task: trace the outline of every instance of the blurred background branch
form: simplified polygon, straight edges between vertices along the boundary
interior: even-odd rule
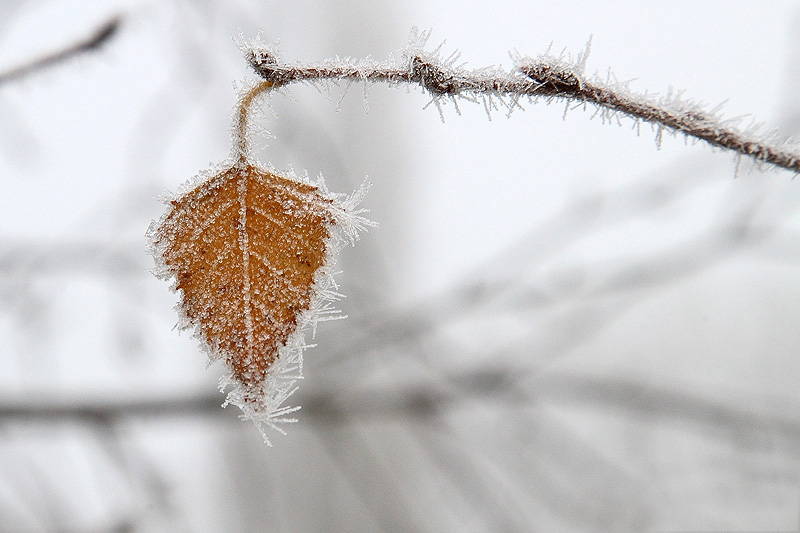
[[[17,81],[25,77],[53,67],[81,54],[98,50],[108,42],[112,40],[122,24],[122,19],[118,17],[113,17],[100,26],[87,38],[66,46],[58,50],[39,58],[5,71],[0,71],[0,84]]]

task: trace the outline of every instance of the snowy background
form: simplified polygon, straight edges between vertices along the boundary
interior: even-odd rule
[[[445,109],[445,123],[419,89],[368,87],[353,86],[339,106],[342,90],[292,86],[261,123],[275,138],[264,138],[258,156],[277,167],[324,174],[331,190],[349,193],[368,175],[374,185],[364,203],[380,226],[342,253],[340,278],[348,320],[320,325],[298,396],[300,421],[266,447],[252,424],[241,422],[215,387],[222,368],[209,367],[192,336],[174,331],[176,295],[150,273],[143,232],[163,212],[158,196],[227,156],[235,85],[253,77],[231,37],[241,35],[279,43],[283,60],[316,62],[336,55],[388,59],[406,44],[411,26],[434,29],[430,44],[461,53],[468,67],[512,66],[509,50],[533,56],[549,48],[577,55],[593,35],[587,72],[611,70],[636,91],[665,92],[672,87],[733,117],[764,121],[788,136],[800,136],[800,4],[793,2],[666,2],[662,3],[410,2],[0,1],[0,531],[227,531],[746,530],[796,530],[800,515],[800,185],[788,172],[762,172],[743,161],[737,178],[733,156],[669,136],[657,151],[651,129],[604,124],[588,112],[537,103],[507,118],[467,103]],[[1,75],[85,38],[115,16],[122,26],[100,49],[10,80]]]

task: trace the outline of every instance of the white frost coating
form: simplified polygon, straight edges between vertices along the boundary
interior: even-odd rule
[[[505,95],[497,91],[487,90],[474,90],[482,86],[489,86],[489,80],[504,79],[514,80],[514,76],[505,71],[501,66],[489,66],[473,70],[466,69],[467,62],[459,62],[462,54],[457,49],[444,59],[442,55],[442,49],[446,43],[445,39],[436,47],[429,51],[425,49],[431,36],[431,30],[421,31],[416,27],[412,27],[408,44],[401,52],[402,60],[398,67],[413,71],[415,58],[421,59],[425,63],[435,66],[437,72],[445,74],[442,80],[452,84],[458,88],[456,93],[439,93],[430,90],[432,98],[423,108],[424,109],[433,104],[436,108],[441,121],[445,123],[444,107],[448,102],[452,103],[457,114],[462,115],[457,100],[461,99],[482,105],[489,120],[492,120],[492,112],[500,109],[498,103],[507,109],[509,115],[515,106],[513,98],[509,99],[512,105],[507,102]]]

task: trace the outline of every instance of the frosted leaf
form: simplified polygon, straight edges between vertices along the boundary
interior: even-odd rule
[[[228,372],[221,381],[221,388],[232,385],[226,401],[242,408],[244,418],[252,419],[264,435],[262,424],[277,429],[275,423],[292,421],[284,416],[298,408],[281,406],[294,393],[296,380],[302,378],[302,355],[305,348],[304,328],[331,317],[330,301],[340,298],[332,277],[336,255],[345,243],[355,241],[358,231],[371,224],[353,209],[367,189],[363,187],[348,199],[328,192],[321,181],[316,184],[240,161],[215,174],[192,181],[187,191],[169,202],[166,214],[150,226],[148,234],[159,277],[172,280],[181,300],[178,305],[182,328],[193,327],[209,355],[209,361],[223,360]]]

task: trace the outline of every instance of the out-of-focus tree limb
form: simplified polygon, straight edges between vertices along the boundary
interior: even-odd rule
[[[513,408],[531,406],[541,403],[591,406],[598,409],[610,409],[649,419],[672,420],[742,437],[749,435],[750,445],[765,437],[778,437],[800,445],[800,420],[783,413],[797,413],[798,409],[781,409],[781,413],[757,412],[686,392],[642,384],[620,378],[602,378],[552,374],[536,378],[533,386],[526,385],[524,389],[518,384],[519,374],[512,369],[480,369],[450,376],[434,384],[428,383],[394,388],[362,389],[344,394],[336,388],[326,389],[324,383],[319,390],[303,394],[302,409],[304,418],[324,426],[340,425],[359,420],[379,420],[389,418],[425,419],[459,407],[472,400],[495,401]],[[225,396],[216,394],[176,397],[115,398],[98,400],[19,397],[0,400],[0,420],[9,421],[16,419],[30,421],[68,420],[109,421],[125,417],[226,416],[226,412],[219,408]],[[764,432],[756,432],[753,428],[763,428]]]
[[[97,50],[116,35],[122,23],[121,17],[115,16],[107,21],[99,27],[88,37],[64,48],[4,72],[0,72],[0,84],[18,80],[58,64],[83,53]]]

